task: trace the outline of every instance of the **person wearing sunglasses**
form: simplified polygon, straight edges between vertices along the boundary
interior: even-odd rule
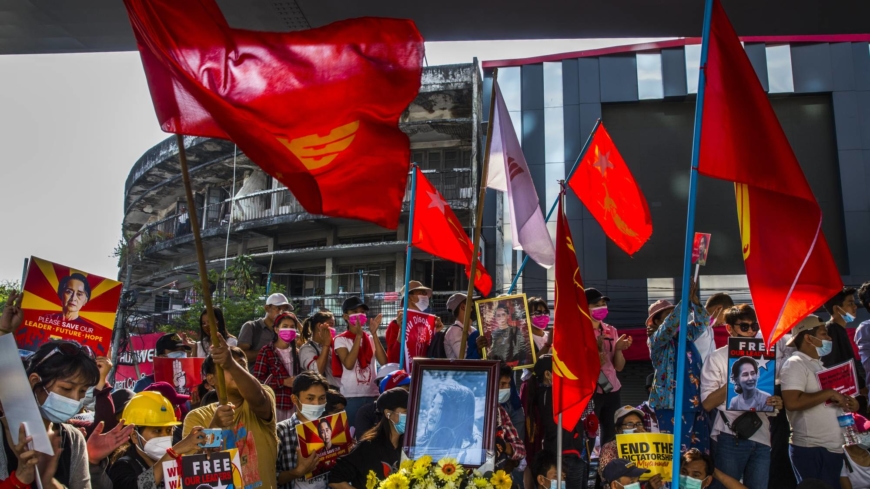
[[[636,408],[628,405],[617,409],[614,416],[615,430],[615,434],[622,434],[645,433],[644,420],[644,413]],[[605,470],[609,465],[611,461],[619,459],[616,441],[615,439],[604,444],[601,448],[599,459],[598,470],[599,481],[611,481],[611,488],[613,482],[618,482],[619,478],[613,479],[605,479]],[[638,489],[642,486],[646,489],[659,489],[664,485],[661,476],[657,474],[643,484],[638,484]]]
[[[43,487],[48,488],[66,487],[70,489],[87,488],[111,488],[112,484],[106,473],[107,457],[129,438],[133,428],[119,426],[103,434],[103,423],[97,426],[87,440],[81,431],[67,423],[71,418],[81,412],[88,389],[99,382],[100,374],[93,351],[72,341],[50,341],[45,343],[26,361],[26,373],[55,453],[53,457],[41,457],[37,466]],[[17,459],[9,446],[1,446],[7,456],[9,474],[17,468]],[[3,441],[7,439],[9,427],[4,424],[5,437],[0,437]]]
[[[701,399],[704,409],[710,411],[719,410],[715,417],[711,437],[716,443],[714,453],[716,465],[724,473],[738,480],[742,479],[748,487],[767,487],[771,456],[770,417],[775,416],[777,410],[782,409],[784,401],[778,396],[772,396],[755,388],[758,370],[757,364],[752,358],[738,359],[730,370],[728,364],[728,347],[724,346],[715,351],[703,365],[701,373]],[[759,330],[755,309],[747,303],[729,308],[725,313],[725,327],[731,337],[755,338]],[[726,409],[727,390],[732,376],[736,379],[740,395],[732,403],[732,409],[736,405],[744,409],[753,407],[761,421],[761,427],[748,439],[739,439],[730,428],[738,417],[745,413]]]

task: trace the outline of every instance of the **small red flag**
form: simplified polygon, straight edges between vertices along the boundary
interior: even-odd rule
[[[735,182],[735,187],[744,261],[751,294],[763,335],[769,345],[775,343],[797,323],[842,289],[842,281],[821,228],[822,212],[752,66],[720,3],[714,0],[707,66],[700,152],[699,172],[707,176]]]
[[[470,278],[473,244],[452,209],[436,188],[432,185],[419,168],[416,168],[416,194],[415,199],[412,246],[446,260],[464,265],[466,269],[466,276]],[[474,282],[475,288],[485,296],[491,292],[493,281],[478,259],[476,276]]]
[[[554,420],[558,423],[558,414],[563,414],[563,428],[572,431],[580,419],[595,391],[600,371],[600,365],[598,351],[573,241],[567,219],[563,212],[562,200],[560,198],[556,233],[554,338],[552,347],[553,355],[553,390]]]
[[[630,255],[635,254],[652,235],[652,220],[646,199],[603,124],[599,124],[587,151],[568,184],[603,228],[604,232],[617,246]]]
[[[422,70],[423,40],[411,20],[366,18],[342,21],[317,29],[283,33],[231,29],[214,0],[125,0],[161,128],[167,132],[232,140],[256,164],[287,187],[309,213],[365,220],[392,229],[397,228],[410,159],[409,139],[398,127],[399,117],[418,93]]]

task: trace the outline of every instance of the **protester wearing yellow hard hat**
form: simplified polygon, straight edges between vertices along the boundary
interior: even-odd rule
[[[114,487],[156,488],[163,481],[163,472],[162,463],[178,458],[180,454],[192,454],[200,450],[199,445],[206,439],[201,427],[195,427],[188,436],[173,446],[172,439],[174,431],[181,423],[177,418],[173,404],[158,392],[146,391],[135,395],[129,402],[122,413],[127,425],[135,425],[135,429],[130,436],[130,443],[118,450],[108,471]]]

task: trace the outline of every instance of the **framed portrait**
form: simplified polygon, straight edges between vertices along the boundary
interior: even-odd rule
[[[491,346],[484,350],[484,359],[501,360],[515,369],[531,368],[536,361],[536,353],[533,345],[531,324],[526,295],[521,294],[481,300],[475,302],[479,321],[480,334],[488,339]]]
[[[419,358],[413,365],[404,448],[406,455],[413,460],[429,454],[435,461],[446,456],[456,458],[459,463],[467,467],[475,468],[484,464],[488,453],[494,453],[499,372],[499,361],[473,360],[436,360]]]

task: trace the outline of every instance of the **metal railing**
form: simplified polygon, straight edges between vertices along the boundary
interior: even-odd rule
[[[260,191],[241,197],[227,199],[220,202],[206,205],[200,209],[200,219],[204,223],[203,229],[218,228],[233,224],[272,218],[287,215],[301,214],[307,212],[287,188]],[[138,246],[142,250],[160,242],[184,236],[191,233],[189,217],[187,213],[168,216],[161,220],[146,226],[129,241],[131,246]],[[470,200],[474,195],[472,173],[470,168],[459,168],[448,171],[427,171],[423,172],[432,184],[441,192],[446,201]],[[404,199],[406,205],[410,200],[410,178]]]

